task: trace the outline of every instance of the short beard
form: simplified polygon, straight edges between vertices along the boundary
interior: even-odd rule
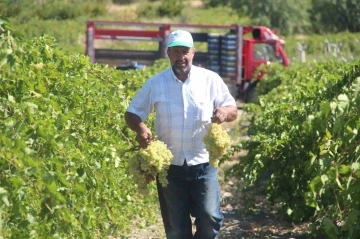
[[[191,69],[191,65],[188,65],[185,69],[181,68],[182,69],[177,68],[175,64],[173,64],[172,67],[173,72],[177,75],[178,74],[189,74]]]

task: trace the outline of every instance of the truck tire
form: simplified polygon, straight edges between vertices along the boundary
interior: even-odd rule
[[[239,98],[238,97],[238,87],[237,87],[235,82],[233,81],[227,81],[225,82],[228,87],[230,93],[234,98],[235,99]]]
[[[256,81],[255,83],[251,83],[251,84],[247,89],[245,95],[245,102],[248,103],[253,103],[257,101],[258,100],[258,96],[256,92]]]

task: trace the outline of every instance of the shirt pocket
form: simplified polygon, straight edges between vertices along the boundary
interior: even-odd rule
[[[211,95],[210,91],[205,88],[200,87],[195,89],[193,88],[189,91],[189,95],[191,100],[191,102],[197,109],[197,115],[201,121],[207,121],[211,120],[211,118],[213,111],[213,100],[211,99]]]

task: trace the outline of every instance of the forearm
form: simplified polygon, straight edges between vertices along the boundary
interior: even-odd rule
[[[143,122],[139,116],[133,113],[129,112],[125,112],[125,120],[130,129],[136,132],[136,133],[140,132],[143,127],[146,127],[145,123]]]
[[[151,131],[145,124],[138,115],[134,114],[135,113],[126,112],[125,115],[125,120],[130,129],[131,129],[136,132],[136,140],[140,145],[141,147],[146,148],[150,143],[152,139],[152,135]]]

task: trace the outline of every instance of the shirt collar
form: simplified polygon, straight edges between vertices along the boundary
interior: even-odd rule
[[[171,67],[169,68],[170,72],[170,73],[172,77],[172,78],[175,82],[179,82],[184,83],[180,80],[179,80],[173,71]],[[187,81],[188,80],[189,82],[191,74],[193,67],[192,65],[191,68],[191,69],[188,75]]]

